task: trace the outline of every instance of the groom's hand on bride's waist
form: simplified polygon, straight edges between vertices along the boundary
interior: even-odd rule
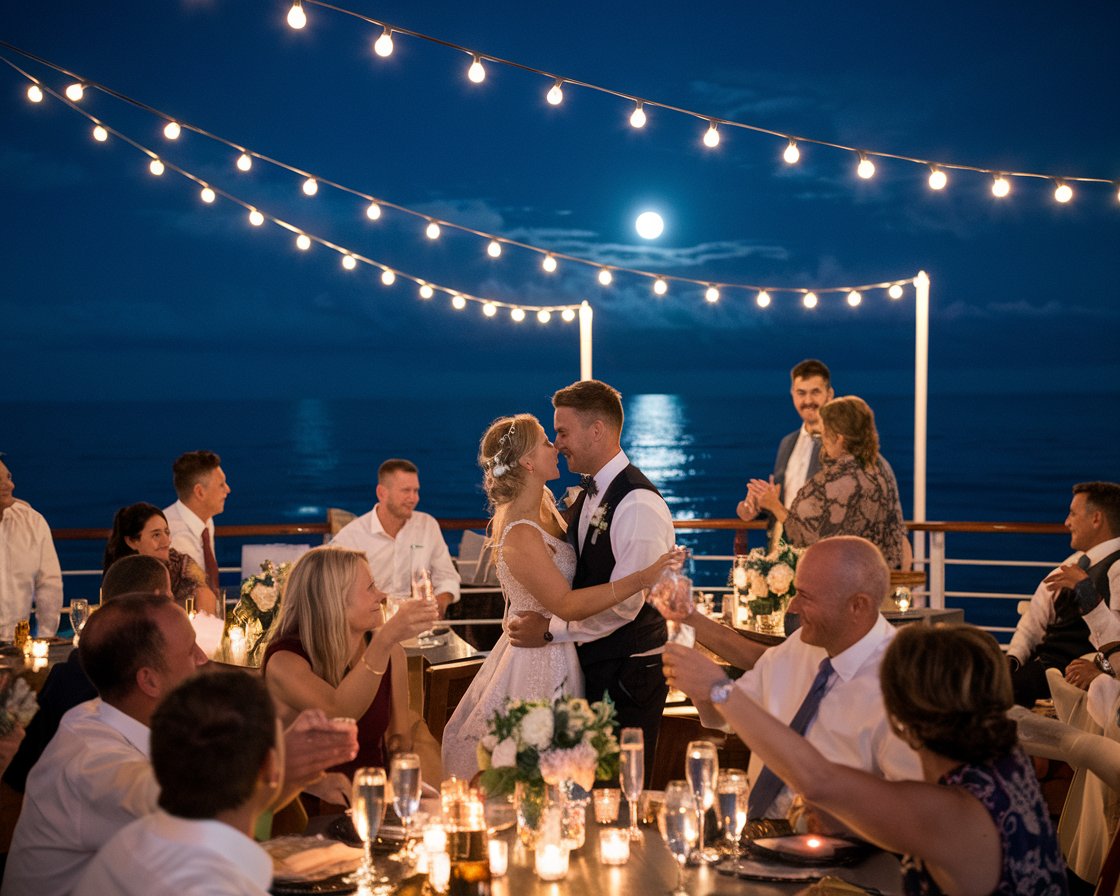
[[[510,643],[514,646],[524,648],[537,648],[545,646],[552,638],[545,638],[549,628],[549,618],[535,612],[513,613],[508,622],[508,632]]]

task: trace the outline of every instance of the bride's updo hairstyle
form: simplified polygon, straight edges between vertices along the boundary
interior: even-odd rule
[[[489,426],[480,443],[478,462],[484,473],[483,486],[492,510],[499,505],[510,502],[523,487],[526,471],[517,462],[535,446],[541,427],[536,417],[530,414],[518,414],[511,417],[500,417]]]
[[[887,650],[879,670],[885,708],[894,721],[895,729],[906,741],[914,740],[940,755],[965,763],[985,763],[1008,753],[1017,742],[1016,724],[1005,715],[1014,702],[1008,663],[990,634],[966,624],[936,625],[908,625],[900,628]]]

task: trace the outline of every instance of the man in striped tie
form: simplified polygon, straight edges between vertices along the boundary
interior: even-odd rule
[[[891,779],[920,779],[921,771],[917,755],[893,732],[882,702],[878,667],[895,631],[878,610],[889,589],[889,570],[878,549],[867,540],[849,535],[822,540],[808,549],[798,565],[795,581],[797,591],[789,610],[801,615],[801,627],[781,644],[767,650],[738,681],[729,680],[722,668],[693,649],[668,643],[664,655],[665,672],[670,684],[686,692],[699,710],[702,723],[709,727],[726,727],[720,709],[735,690],[742,692],[804,736],[831,761],[861,768]],[[749,770],[752,785],[748,813],[751,818],[786,818],[794,794],[754,755]]]

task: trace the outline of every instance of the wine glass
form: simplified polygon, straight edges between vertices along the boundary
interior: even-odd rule
[[[353,778],[351,801],[351,816],[355,829],[364,846],[364,857],[361,865],[355,873],[346,879],[347,883],[367,887],[372,883],[373,877],[372,845],[376,837],[382,821],[385,804],[385,793],[386,777],[383,768],[364,767],[358,769]]]
[[[620,786],[628,802],[629,822],[629,836],[631,841],[642,840],[642,835],[638,826],[638,805],[644,782],[644,737],[642,728],[623,728],[620,733]]]
[[[413,561],[411,578],[411,593],[413,599],[435,603],[430,569]],[[418,647],[423,648],[438,646],[439,642],[435,637],[433,629],[429,629],[416,636],[416,643]],[[422,545],[412,545],[412,552],[413,560],[417,558],[417,549],[422,549]]]
[[[81,630],[89,619],[90,611],[89,603],[87,599],[79,599],[75,598],[70,601],[70,617],[71,623],[74,633],[73,641],[74,647],[78,645]]]
[[[668,640],[676,642],[680,636],[681,623],[691,613],[695,606],[692,594],[692,581],[683,568],[688,561],[689,553],[688,549],[676,547],[680,557],[679,563],[664,568],[650,589],[647,599],[661,614],[667,620]]]
[[[670,852],[678,863],[677,884],[673,894],[687,894],[683,875],[685,866],[697,842],[700,824],[695,799],[690,786],[684,781],[670,781],[666,787],[664,801],[658,815],[658,823],[661,834]]]
[[[396,812],[402,821],[404,829],[404,842],[396,857],[400,860],[410,861],[413,857],[412,847],[410,842],[412,817],[419,808],[421,788],[421,772],[419,755],[413,753],[398,753],[391,758],[389,780],[393,795],[393,804]]]
[[[717,802],[723,828],[723,852],[732,857],[737,857],[739,850],[739,839],[747,818],[747,799],[749,787],[748,775],[740,769],[726,769],[719,772],[716,785]]]
[[[686,752],[686,778],[694,797],[699,815],[699,844],[696,857],[700,862],[716,862],[719,857],[716,851],[705,849],[705,815],[715,802],[715,786],[718,773],[718,757],[715,745],[705,740],[689,742]]]

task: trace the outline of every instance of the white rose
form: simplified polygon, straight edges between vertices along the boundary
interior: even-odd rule
[[[491,756],[491,766],[494,768],[513,767],[516,763],[517,755],[517,746],[516,741],[512,738],[506,738],[497,744],[494,749]]]
[[[769,590],[766,579],[759,571],[752,569],[748,571],[749,590],[751,598],[760,599],[769,596]]]
[[[776,595],[781,596],[787,593],[793,581],[794,576],[794,572],[786,563],[780,563],[773,566],[766,578],[767,583],[771,591]]]
[[[522,741],[540,750],[545,748],[551,743],[554,723],[552,709],[548,707],[535,707],[528,712],[521,721],[520,729]]]
[[[276,589],[262,584],[257,584],[251,590],[250,595],[253,601],[261,612],[269,612],[275,605],[278,597]]]
[[[496,736],[492,734],[487,734],[481,738],[481,744],[488,752],[492,753],[497,746],[498,740]]]

